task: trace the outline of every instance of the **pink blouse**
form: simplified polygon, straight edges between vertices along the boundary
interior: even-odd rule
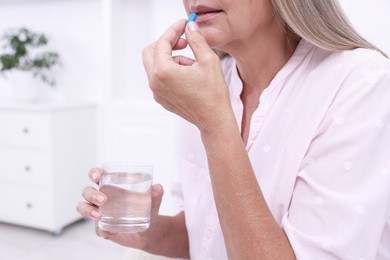
[[[247,149],[256,177],[272,214],[286,233],[298,259],[318,260],[325,259],[381,260],[390,259],[390,62],[376,51],[362,49],[339,52],[328,52],[302,40],[294,54],[261,95],[259,108],[253,114]],[[173,185],[174,197],[184,210],[190,242],[191,259],[208,259],[223,260],[228,258],[216,209],[208,170],[206,154],[197,128],[181,120],[178,124],[178,172]],[[233,108],[239,127],[243,114],[243,105],[239,97],[243,87],[237,72],[235,61],[229,57],[221,61],[230,93]]]

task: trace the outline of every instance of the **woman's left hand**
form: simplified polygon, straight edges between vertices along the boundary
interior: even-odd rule
[[[196,23],[192,22],[187,26],[185,26],[185,20],[180,20],[174,24],[162,35],[160,39],[144,49],[143,54],[144,65],[146,70],[150,86],[155,100],[168,110],[182,117],[195,125],[200,129],[202,133],[211,133],[223,125],[226,118],[233,115],[230,103],[229,94],[221,67],[220,60],[216,54],[209,46],[206,40],[202,35]],[[195,60],[182,56],[177,56],[173,57],[173,51],[186,48],[188,43],[195,55]],[[186,32],[186,39],[179,38]]]

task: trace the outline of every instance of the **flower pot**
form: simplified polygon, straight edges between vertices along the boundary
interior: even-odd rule
[[[42,92],[44,87],[42,82],[37,78],[33,77],[32,72],[26,71],[13,71],[9,76],[10,82],[14,92],[14,97],[16,101],[26,103],[34,103],[39,102],[42,98]]]

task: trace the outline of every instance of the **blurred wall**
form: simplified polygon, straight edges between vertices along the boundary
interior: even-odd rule
[[[103,44],[102,17],[99,1],[88,0],[78,1],[12,1],[0,1],[0,34],[8,30],[25,26],[35,31],[44,33],[49,37],[50,43],[49,47],[59,52],[61,56],[63,64],[62,68],[56,69],[55,74],[58,84],[55,89],[46,88],[52,94],[60,96],[63,95],[74,98],[95,97],[99,96],[100,87],[104,74],[104,66],[101,59]],[[0,97],[12,95],[9,90],[9,81],[0,77]]]
[[[349,18],[351,22],[355,27],[365,38],[378,46],[383,51],[390,55],[390,35],[389,31],[390,25],[390,0],[340,0],[341,5]]]

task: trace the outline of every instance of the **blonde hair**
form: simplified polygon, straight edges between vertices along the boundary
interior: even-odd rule
[[[283,22],[287,32],[304,39],[321,48],[332,51],[349,50],[357,48],[363,48],[377,50],[386,57],[388,56],[377,47],[366,40],[352,27],[339,4],[338,0],[272,0],[276,12]]]

